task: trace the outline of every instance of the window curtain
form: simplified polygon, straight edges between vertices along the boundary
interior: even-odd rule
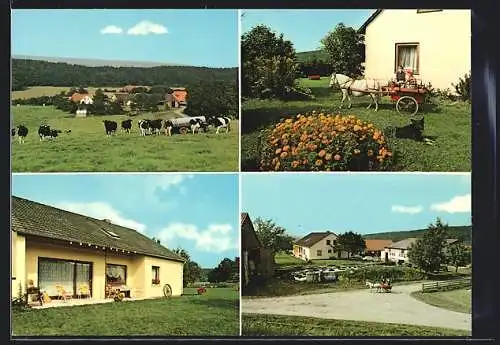
[[[90,289],[91,289],[90,278],[91,274],[90,270],[90,264],[77,263],[76,266],[76,288],[79,289],[81,285],[85,285]]]
[[[417,68],[417,47],[413,45],[414,46],[399,46],[398,49],[399,50],[398,55],[399,58],[398,65],[402,65],[404,69],[409,68],[410,68],[415,72],[413,73],[418,73]]]
[[[56,286],[60,285],[69,293],[73,294],[74,262],[57,261],[39,260],[39,287],[41,291],[45,291],[50,296],[57,296],[58,292]]]
[[[106,277],[107,283],[115,285],[124,285],[126,284],[125,280],[125,276],[126,268],[123,266],[116,265],[112,265],[108,264],[106,267]]]

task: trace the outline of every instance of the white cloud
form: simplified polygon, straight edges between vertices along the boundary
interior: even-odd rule
[[[102,34],[121,34],[123,31],[123,29],[114,25],[109,25],[100,30],[101,35]]]
[[[431,204],[430,209],[434,211],[438,211],[450,213],[466,213],[471,212],[471,194],[469,193],[467,194],[453,197],[448,201],[437,203]]]
[[[419,213],[423,211],[423,207],[419,205],[417,206],[409,206],[397,205],[393,205],[391,209],[393,211],[391,212],[404,213],[411,214],[415,214]]]
[[[128,30],[127,33],[129,35],[136,35],[161,34],[167,34],[168,32],[167,28],[162,25],[153,23],[149,21],[145,20],[140,22]]]
[[[185,174],[154,174],[150,175],[144,176],[144,195],[146,199],[153,198],[155,202],[159,202],[158,198],[155,196],[155,192],[159,189],[165,192],[174,187],[179,188],[182,195],[188,192],[185,187],[181,186],[182,183],[188,179],[192,179],[195,175]],[[168,202],[166,206],[163,202],[162,207],[169,206],[174,207],[176,203],[172,202]]]
[[[94,218],[99,219],[109,219],[113,223],[128,228],[136,230],[142,233],[146,231],[146,225],[138,222],[132,219],[127,218],[120,214],[121,213],[107,203],[98,201],[96,202],[83,203],[67,202],[61,202],[54,205],[55,207]]]
[[[233,229],[230,224],[211,224],[205,229],[198,229],[195,225],[180,223],[172,223],[158,232],[156,236],[164,243],[167,245],[176,238],[185,239],[195,242],[196,248],[202,251],[208,252],[219,253],[227,250],[239,248],[238,241],[229,236]]]

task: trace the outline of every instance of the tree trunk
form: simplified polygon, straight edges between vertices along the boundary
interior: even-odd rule
[[[460,266],[456,265],[456,269],[455,273],[459,272],[458,271],[458,267]]]

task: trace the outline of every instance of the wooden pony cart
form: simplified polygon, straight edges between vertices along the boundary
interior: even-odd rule
[[[421,105],[425,103],[425,100],[429,91],[420,81],[416,81],[412,82],[408,82],[401,86],[393,82],[389,82],[389,84],[381,90],[382,95],[390,96],[391,99],[395,104],[396,109],[399,114],[413,116],[417,113]]]

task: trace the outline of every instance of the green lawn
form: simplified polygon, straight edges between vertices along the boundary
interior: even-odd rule
[[[341,93],[332,91],[328,86],[330,78],[324,77],[320,80],[316,81],[305,79],[300,80],[301,84],[310,88],[316,96],[315,100],[304,101],[248,100],[242,104],[242,141],[241,148],[242,170],[247,171],[257,170],[259,135],[261,130],[273,125],[281,118],[292,117],[300,113],[310,112],[314,110],[327,113],[339,113],[345,115],[355,115],[363,120],[372,122],[376,127],[383,129],[388,126],[401,126],[409,124],[408,118],[396,112],[394,105],[387,96],[383,98],[378,112],[365,109],[369,102],[369,97],[352,97],[352,109],[338,109],[341,99]],[[425,115],[425,128],[424,135],[434,140],[434,145],[429,145],[406,139],[395,139],[391,149],[397,151],[398,160],[392,170],[399,171],[471,171],[471,106],[462,102],[454,103],[442,103],[438,108],[428,105],[419,113]]]
[[[308,317],[268,315],[254,314],[242,314],[242,335],[247,336],[331,336],[338,337],[361,336],[396,336],[400,337],[411,336],[471,336],[467,331],[430,327],[417,326],[400,324],[391,324],[371,322],[340,320],[331,320]]]
[[[45,96],[53,96],[58,94],[62,91],[66,92],[72,88],[69,86],[55,87],[57,86],[32,86],[34,87],[29,87],[24,90],[16,91],[12,91],[12,100],[19,99],[24,99]],[[101,87],[90,87],[86,88],[90,94],[94,94],[98,88],[105,89],[117,89],[122,88],[115,86],[105,86]]]
[[[140,118],[171,118],[177,115],[171,112],[147,113],[133,117],[132,133],[128,134],[118,131],[114,137],[106,137],[102,121],[106,119],[118,122],[131,117],[125,115],[103,116],[91,116],[84,118],[77,118],[52,107],[21,106],[12,108],[14,126],[22,124],[28,127],[29,132],[24,144],[12,141],[12,172],[149,172],[172,171],[178,172],[191,171],[239,171],[238,151],[239,141],[238,121],[232,121],[232,132],[216,135],[212,128],[210,132],[194,135],[152,136],[140,137],[137,122]],[[64,131],[54,141],[39,142],[38,128],[41,123],[47,123],[52,127]],[[72,133],[63,133],[70,128]]]
[[[235,336],[239,335],[239,301],[238,292],[231,288],[220,288],[216,289],[207,289],[207,293],[203,295],[195,295],[195,289],[185,291],[185,296],[168,299],[161,299],[123,302],[115,302],[97,305],[52,308],[23,311],[13,311],[12,318],[13,335],[18,336]]]
[[[457,290],[437,292],[424,293],[420,292],[416,292],[412,293],[412,296],[417,299],[428,304],[442,308],[458,312],[465,313],[471,313],[471,291],[468,291],[468,289],[457,289]]]

